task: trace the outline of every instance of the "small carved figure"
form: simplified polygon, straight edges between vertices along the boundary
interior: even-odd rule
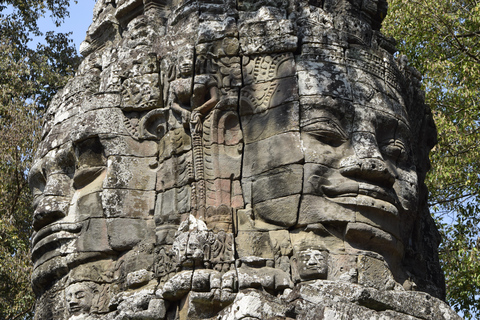
[[[94,297],[98,292],[96,284],[89,282],[83,282],[81,283],[76,283],[72,284],[65,289],[65,298],[68,306],[68,310],[71,316],[70,316],[69,320],[91,320],[95,319],[94,315],[90,314],[92,308]]]
[[[328,255],[324,252],[318,250],[308,249],[297,253],[296,264],[297,271],[299,275],[302,280],[319,279],[326,279],[327,277],[328,268],[327,259]]]
[[[195,61],[195,54],[192,46],[187,45],[177,54],[178,64],[177,79],[170,83],[171,93],[171,107],[173,111],[179,115],[184,126],[191,124],[196,131],[202,132],[202,120],[206,115],[220,101],[218,85],[213,75],[205,74],[197,74],[194,69]]]
[[[209,255],[204,252],[208,247],[207,240],[208,242],[208,232],[204,222],[195,218],[191,214],[190,217],[181,224],[173,242],[172,251],[178,268],[190,268],[202,266],[205,256]]]

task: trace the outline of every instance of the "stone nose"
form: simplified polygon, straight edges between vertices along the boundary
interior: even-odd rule
[[[34,210],[33,217],[33,226],[35,231],[38,231],[45,226],[61,219],[66,216],[70,202],[71,182],[71,178],[64,174],[54,174],[44,180],[42,190],[38,188],[36,192],[34,189],[34,197],[33,206]]]
[[[34,211],[33,218],[33,227],[35,231],[39,231],[39,230],[47,225],[59,220],[65,217],[69,204],[69,200],[63,197],[51,196],[40,196],[36,203],[36,207]]]
[[[395,179],[394,175],[392,174],[387,165],[383,159],[375,158],[365,158],[351,157],[343,160],[342,159],[340,173],[346,177],[350,177],[369,182],[386,187],[390,187],[394,185]]]
[[[69,306],[74,306],[78,305],[78,299],[74,296],[69,297],[67,299],[67,303],[68,301]]]

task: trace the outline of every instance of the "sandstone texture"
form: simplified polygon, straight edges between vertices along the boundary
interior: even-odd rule
[[[37,295],[36,320],[218,319],[460,319],[444,302],[445,290],[437,253],[440,237],[429,214],[424,179],[429,167],[428,153],[436,141],[435,127],[419,86],[420,76],[402,57],[394,59],[395,43],[378,32],[388,7],[384,0],[97,0],[92,23],[81,46],[83,60],[75,77],[54,97],[48,109],[40,146],[29,179],[35,196],[32,239],[33,285]]]

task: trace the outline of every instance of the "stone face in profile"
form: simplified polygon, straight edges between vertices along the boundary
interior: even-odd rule
[[[442,301],[444,289],[436,251],[439,239],[426,205],[426,190],[423,182],[428,166],[428,153],[435,141],[435,130],[428,107],[424,104],[416,71],[393,58],[394,45],[377,31],[386,11],[385,1],[97,1],[94,20],[81,47],[84,58],[76,76],[55,97],[47,112],[42,140],[29,180],[35,195],[32,239],[33,283],[38,299],[35,319],[223,319],[316,318],[341,319],[355,315],[359,318],[415,319],[456,317]]]

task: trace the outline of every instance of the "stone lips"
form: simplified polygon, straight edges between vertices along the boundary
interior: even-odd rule
[[[80,49],[84,57],[77,74],[55,97],[47,112],[43,136],[29,180],[35,195],[33,249],[34,273],[32,281],[38,297],[35,319],[166,319],[317,318],[448,319],[456,316],[442,301],[445,292],[437,255],[438,236],[428,212],[423,181],[428,167],[428,152],[435,142],[435,129],[420,90],[418,74],[401,60],[393,59],[394,43],[378,32],[386,10],[386,1],[275,1],[175,1],[109,0],[96,2],[94,20]],[[424,308],[435,311],[426,316]]]

